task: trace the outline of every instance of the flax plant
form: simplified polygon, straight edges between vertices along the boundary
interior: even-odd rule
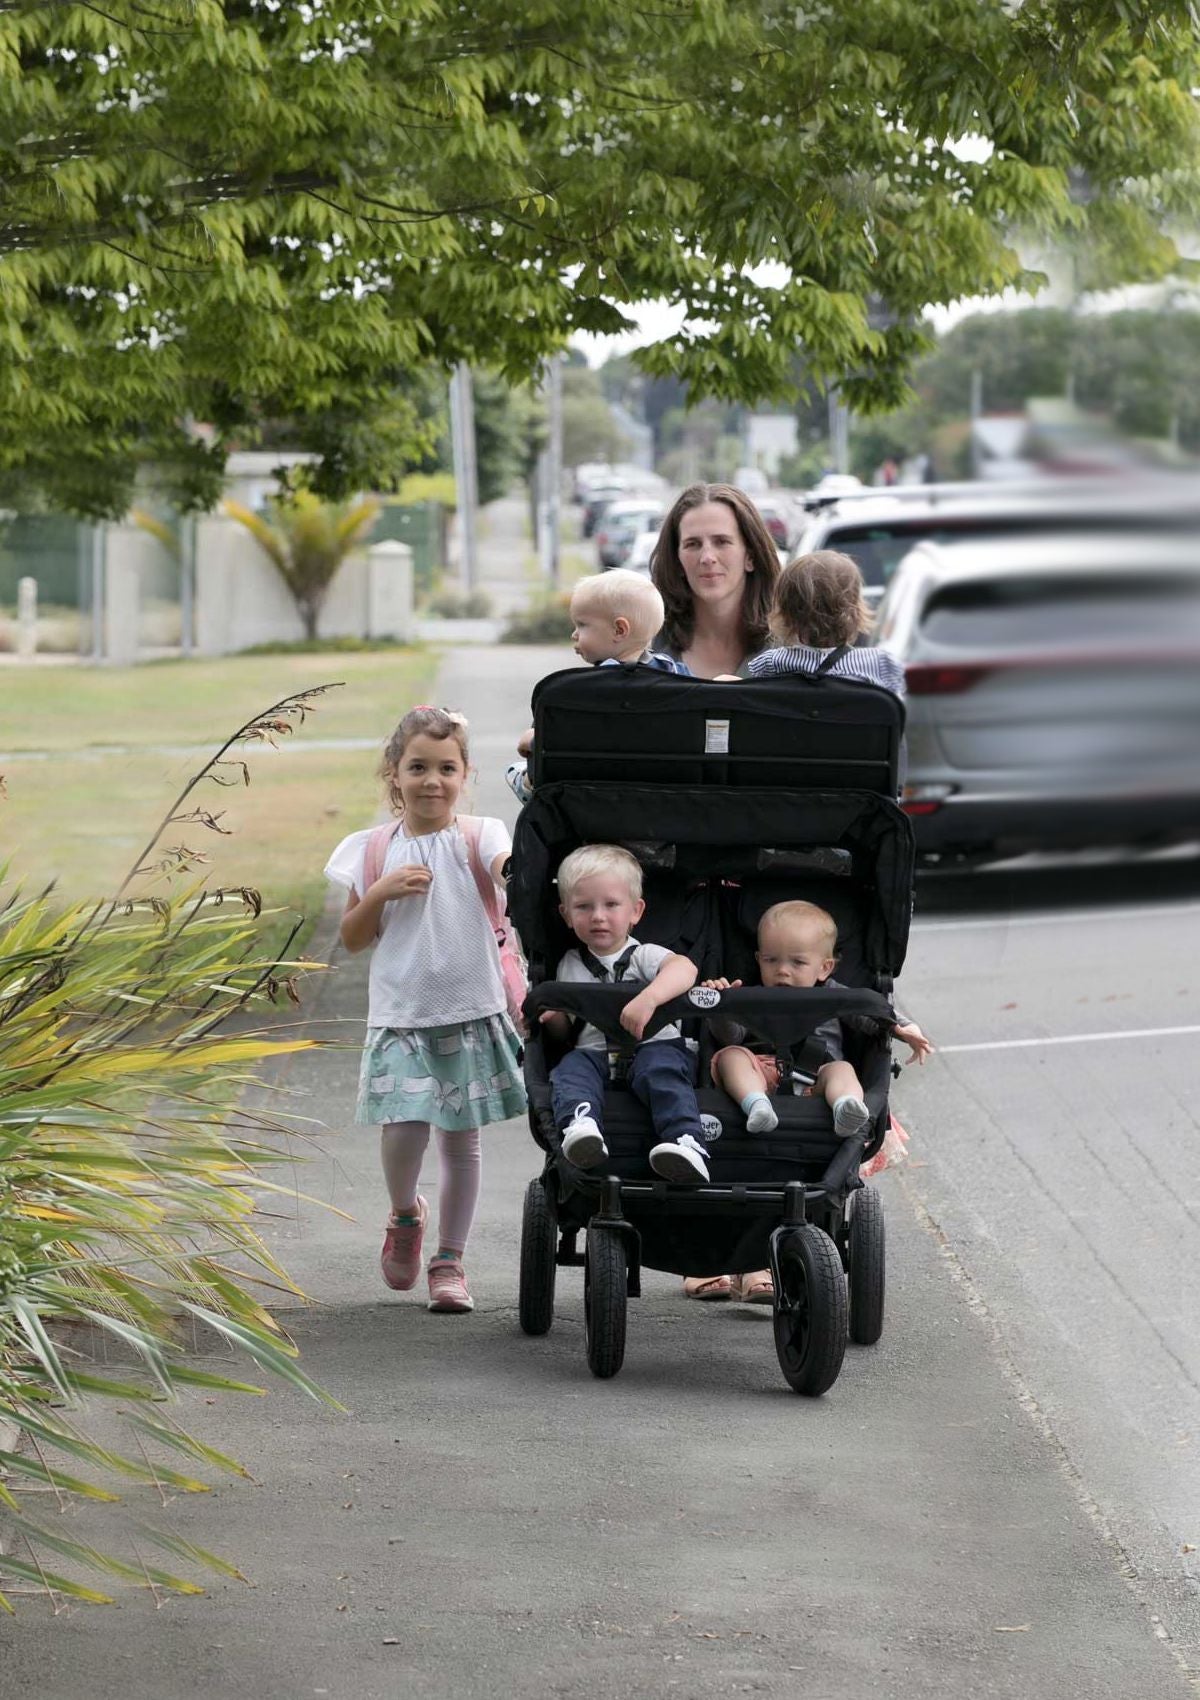
[[[254,1016],[275,1000],[293,998],[300,964],[263,958],[260,894],[211,890],[195,870],[204,858],[184,843],[164,844],[180,831],[224,831],[220,815],[193,804],[198,786],[249,782],[237,745],[287,733],[313,706],[319,690],[288,698],[240,728],[179,794],[114,899],[62,909],[49,893],[31,896],[0,886],[0,1606],[26,1590],[105,1602],[88,1572],[170,1591],[202,1592],[197,1583],[145,1558],[147,1544],[196,1566],[237,1574],[234,1566],[160,1528],[139,1526],[133,1562],[72,1536],[66,1519],[36,1516],[32,1502],[68,1509],[77,1499],[114,1501],[123,1483],[170,1495],[208,1490],[198,1468],[246,1474],[240,1465],[187,1431],[171,1408],[185,1390],[261,1393],[263,1388],[197,1368],[184,1352],[189,1339],[204,1334],[314,1397],[327,1398],[297,1368],[296,1351],[267,1306],[274,1295],[300,1296],[256,1231],[268,1195],[293,1191],[271,1179],[273,1166],[289,1159],[284,1123],[245,1099],[262,1066],[312,1044]],[[95,1438],[96,1396],[120,1412],[116,1443]]]

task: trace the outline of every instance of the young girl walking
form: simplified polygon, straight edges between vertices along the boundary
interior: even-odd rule
[[[512,845],[501,820],[456,814],[469,769],[466,719],[422,704],[406,714],[386,745],[382,770],[396,824],[350,834],[335,849],[324,872],[348,893],[340,934],[347,951],[371,950],[367,1033],[360,1076],[356,1121],[380,1125],[383,1172],[392,1207],[380,1260],[384,1281],[395,1290],[408,1291],[417,1283],[429,1210],[416,1188],[431,1129],[436,1129],[440,1163],[438,1243],[427,1270],[430,1310],[460,1312],[474,1308],[462,1263],[479,1193],[481,1165],[480,1128],[522,1112],[526,1103],[518,1059],[518,1038],[509,1015],[511,960],[502,961],[500,874]]]

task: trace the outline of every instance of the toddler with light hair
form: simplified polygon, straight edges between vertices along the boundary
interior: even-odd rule
[[[696,963],[664,946],[639,942],[631,933],[644,912],[641,868],[634,856],[620,846],[584,845],[565,857],[557,874],[561,913],[578,942],[558,963],[555,978],[566,983],[623,982],[641,986],[620,1015],[621,1026],[638,1041],[626,1080],[631,1092],[648,1108],[656,1140],[648,1156],[651,1169],[665,1179],[683,1182],[708,1181],[709,1173],[695,1088],[695,1062],[677,1024],[668,1025],[643,1041],[646,1025],[660,1006],[690,990],[697,977]],[[567,1054],[550,1071],[553,1116],[562,1136],[562,1156],[580,1168],[592,1168],[609,1156],[603,1132],[605,1090],[610,1077],[609,1041],[595,1024],[583,1024]],[[564,1012],[545,1011],[539,1019],[563,1043],[571,1040],[572,1023]]]
[[[690,676],[688,668],[680,661],[648,647],[665,619],[662,595],[647,577],[627,569],[615,569],[578,580],[572,592],[569,609],[573,627],[572,642],[576,655],[593,666],[641,664],[674,674]],[[522,804],[532,794],[525,758],[506,768],[507,781]],[[522,734],[517,746],[520,757],[527,758],[533,746],[532,727]]]

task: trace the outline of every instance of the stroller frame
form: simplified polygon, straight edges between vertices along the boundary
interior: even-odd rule
[[[857,1176],[862,1159],[878,1149],[888,1125],[892,978],[903,963],[912,902],[912,827],[894,803],[904,706],[880,688],[823,675],[710,684],[635,666],[551,674],[534,692],[534,793],[516,824],[509,905],[531,964],[525,1068],[532,1135],[545,1152],[545,1167],[527,1188],[522,1225],[519,1317],[526,1334],[544,1334],[552,1324],[557,1269],[583,1265],[587,1362],[598,1378],[618,1373],[625,1350],[627,1300],[640,1295],[642,1266],[698,1275],[742,1272],[769,1264],[774,1282],[774,1339],[783,1376],[797,1393],[820,1395],[837,1380],[848,1338],[870,1345],[882,1334],[884,1292],[884,1226],[879,1194]],[[611,1157],[602,1170],[581,1171],[564,1159],[548,1091],[554,1049],[537,1018],[556,1009],[598,1026],[616,1052],[633,1048],[619,1017],[638,985],[558,983],[547,978],[572,939],[559,918],[553,878],[564,855],[585,842],[616,842],[635,853],[644,870],[648,908],[638,934],[693,958],[702,977],[752,973],[753,930],[765,907],[786,897],[809,898],[835,913],[842,951],[838,987],[695,989],[658,1010],[645,1033],[677,1021],[694,1035],[706,1079],[713,1021],[730,1017],[786,1058],[802,1058],[806,1038],[831,1015],[842,1019],[872,1117],[865,1139],[838,1141],[823,1100],[783,1093],[773,1100],[781,1125],[771,1136],[750,1136],[732,1100],[702,1084],[697,1093],[715,1174],[705,1186],[668,1183],[648,1170],[649,1125],[644,1111],[618,1082],[605,1095],[605,1127]]]

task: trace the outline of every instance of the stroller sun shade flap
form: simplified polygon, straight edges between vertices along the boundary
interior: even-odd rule
[[[535,786],[559,780],[732,787],[825,789],[844,786],[895,798],[906,709],[896,695],[872,684],[835,677],[796,675],[715,683],[672,676],[640,665],[557,672],[540,682],[533,695],[535,735],[532,775]]]

